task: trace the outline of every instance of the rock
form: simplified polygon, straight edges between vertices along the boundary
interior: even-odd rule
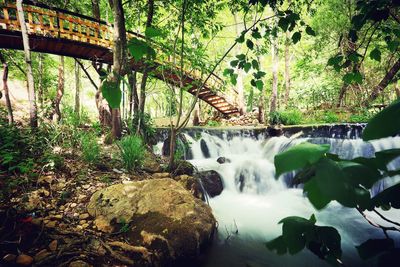
[[[190,259],[195,258],[206,244],[211,241],[216,222],[212,214],[210,207],[200,200],[195,198],[177,182],[171,179],[165,178],[131,182],[127,184],[116,184],[98,191],[92,195],[87,208],[89,214],[96,218],[95,223],[98,229],[106,227],[117,232],[122,223],[131,225],[127,234],[135,245],[142,245],[162,256],[160,265],[170,260]],[[142,232],[148,233],[147,238],[143,237]]]
[[[31,192],[28,197],[28,203],[26,203],[26,209],[27,211],[31,211],[41,207],[42,203],[41,202],[41,198],[39,193],[38,190]]]
[[[190,144],[187,140],[185,136],[182,134],[178,134],[177,137],[175,147],[175,151],[177,150],[181,153],[174,153],[179,154],[177,159],[190,159],[194,158],[190,150]],[[163,142],[162,151],[162,155],[165,156],[169,156],[170,154],[170,136],[168,136],[168,138]]]
[[[113,228],[108,221],[104,216],[99,216],[95,219],[94,224],[97,229],[103,232],[110,233],[113,231]]]
[[[222,194],[221,193],[223,189],[223,185],[221,177],[218,172],[214,171],[215,170],[211,170],[209,171],[204,171],[196,173],[196,177],[201,180],[204,189],[210,197],[214,197],[220,194]]]
[[[150,173],[154,173],[163,171],[162,170],[161,165],[156,155],[153,153],[147,150],[145,152],[145,157],[142,169],[147,172]]]
[[[80,214],[79,217],[80,220],[85,220],[89,218],[91,216],[87,213],[83,213],[85,214]]]
[[[201,186],[199,182],[199,180],[192,176],[187,175],[183,174],[185,175],[182,175],[174,177],[174,180],[178,181],[181,185],[192,193],[192,195],[196,197],[197,198],[204,200],[204,197]]]
[[[217,160],[218,163],[222,164],[226,163],[230,163],[232,161],[230,159],[223,157],[219,157]]]
[[[88,222],[86,220],[82,220],[78,223],[81,225],[83,225],[84,224]]]
[[[90,267],[92,266],[84,261],[80,260],[75,260],[77,261],[73,261],[67,266],[72,267]]]
[[[170,173],[166,172],[162,172],[164,173],[156,173],[152,174],[152,177],[155,179],[170,178],[171,178],[171,177]]]
[[[32,264],[33,260],[34,259],[30,256],[25,254],[21,254],[17,256],[16,260],[16,264],[24,266],[28,266]]]
[[[77,203],[71,203],[70,206],[71,208],[75,208],[77,205]]]
[[[57,240],[53,240],[49,245],[50,246],[48,246],[51,251],[56,251],[58,246],[58,242]]]
[[[9,262],[10,263],[15,261],[17,257],[16,255],[12,254],[6,254],[3,258],[3,259],[5,262]]]
[[[86,190],[89,189],[90,185],[91,184],[85,184],[81,186],[83,187],[82,188]]]
[[[38,178],[37,182],[39,183],[37,184],[50,184],[48,185],[52,184],[52,183],[54,180],[53,176],[47,175],[46,176],[42,176]]]
[[[85,223],[81,225],[83,229],[85,229],[89,227],[89,224],[87,223]]]
[[[47,250],[48,249],[44,249],[40,251],[34,256],[34,258],[35,262],[39,262],[46,258],[47,257],[52,254],[52,253]]]
[[[209,149],[207,145],[207,144],[204,139],[201,139],[200,144],[201,150],[205,158],[209,158],[211,157],[210,154]]]
[[[48,221],[50,222],[46,223],[46,227],[51,228],[55,228],[56,226],[56,221]]]
[[[183,175],[193,175],[195,168],[190,162],[183,160],[175,160],[173,167],[173,171],[172,172],[174,176]]]

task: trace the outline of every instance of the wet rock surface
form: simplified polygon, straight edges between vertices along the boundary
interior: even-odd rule
[[[196,178],[200,179],[204,189],[210,197],[214,197],[220,194],[223,190],[223,184],[222,179],[218,172],[214,171],[215,170],[212,170],[208,171],[202,171],[195,174]]]
[[[95,218],[95,222],[100,221],[109,227],[105,227],[107,232],[118,231],[122,228],[126,229],[126,233],[132,243],[142,246],[153,252],[154,256],[164,264],[169,265],[173,262],[196,258],[203,246],[210,242],[214,232],[216,222],[212,214],[210,207],[200,200],[193,197],[191,193],[179,183],[169,178],[162,178],[114,185],[98,191],[93,194],[87,207],[89,214]]]

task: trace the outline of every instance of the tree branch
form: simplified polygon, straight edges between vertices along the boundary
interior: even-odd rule
[[[85,67],[84,67],[83,63],[79,60],[80,59],[74,58],[77,63],[81,68],[84,72],[88,79],[90,80],[91,84],[95,87],[96,91],[99,89],[97,85],[92,78]]]

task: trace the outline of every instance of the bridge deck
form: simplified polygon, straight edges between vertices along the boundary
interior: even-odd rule
[[[31,50],[35,52],[48,53],[112,64],[113,60],[112,47],[112,26],[105,22],[63,10],[51,8],[41,4],[35,4],[25,0],[24,10],[29,33],[29,39]],[[23,50],[22,37],[18,20],[16,14],[16,7],[12,4],[0,6],[0,48]],[[223,96],[216,92],[216,89],[223,87],[223,83],[217,76],[213,75],[209,81],[201,90],[199,94],[199,99],[203,100],[225,115],[234,115],[238,114],[238,109],[233,105]],[[151,64],[152,74],[157,78],[174,85],[179,84],[179,79],[176,67],[165,67],[172,64],[164,59],[161,64],[156,61]],[[194,84],[202,82],[202,75],[197,71],[185,71],[183,79],[184,86],[194,85],[187,91],[195,96],[197,88]],[[131,60],[129,65],[135,70],[141,72],[144,68],[144,63]],[[139,34],[133,33],[129,33],[127,38],[142,38]]]

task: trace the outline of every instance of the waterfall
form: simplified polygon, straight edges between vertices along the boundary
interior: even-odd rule
[[[342,247],[344,251],[343,261],[352,263],[348,266],[374,266],[373,262],[361,262],[354,247],[370,238],[382,238],[383,234],[368,224],[361,215],[353,209],[342,207],[338,202],[332,202],[322,211],[316,211],[303,195],[301,188],[291,188],[291,180],[294,174],[287,174],[277,180],[275,179],[274,156],[292,146],[306,141],[317,144],[330,144],[331,148],[330,152],[337,154],[344,159],[351,159],[357,157],[372,157],[376,151],[392,148],[400,148],[400,137],[387,138],[370,142],[364,142],[358,138],[359,132],[351,130],[348,134],[338,134],[339,138],[329,138],[318,135],[306,137],[268,137],[264,134],[253,135],[248,132],[231,134],[228,130],[221,130],[217,133],[209,130],[203,131],[198,130],[194,133],[189,131],[185,135],[190,144],[193,158],[190,162],[200,170],[215,170],[220,174],[223,180],[224,188],[222,194],[208,200],[219,225],[219,238],[220,242],[212,251],[204,266],[243,266],[247,265],[266,266],[326,266],[307,250],[295,256],[278,256],[266,249],[262,244],[281,234],[281,226],[277,223],[283,218],[291,215],[306,217],[315,214],[319,225],[331,225],[338,229],[342,237]],[[400,221],[400,212],[393,210],[383,211],[387,217]],[[392,184],[400,179],[391,180],[381,184],[373,190],[380,191],[387,185]],[[367,215],[383,225],[385,223],[373,213]],[[400,165],[400,158],[389,164],[390,169]],[[216,161],[220,157],[225,157],[231,161],[221,164]]]

